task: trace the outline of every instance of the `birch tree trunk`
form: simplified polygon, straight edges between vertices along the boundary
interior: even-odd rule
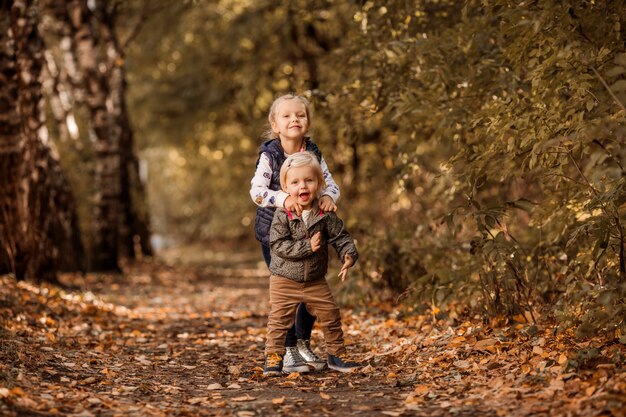
[[[112,104],[112,112],[116,124],[120,129],[120,197],[119,252],[120,256],[127,259],[133,259],[138,255],[135,250],[140,250],[142,254],[151,255],[152,251],[149,238],[147,211],[140,211],[141,204],[145,201],[145,191],[139,175],[139,168],[134,147],[134,138],[126,102],[126,82],[124,48],[120,43],[116,33],[115,21],[116,17],[115,8],[103,2],[98,2],[94,12],[101,36],[100,45],[106,49],[107,68],[110,68],[109,75],[109,87]]]
[[[121,128],[116,122],[114,115],[114,103],[110,95],[109,74],[110,68],[100,57],[100,52],[97,40],[99,36],[96,18],[84,0],[72,0],[67,3],[71,30],[78,65],[86,92],[85,101],[90,113],[91,127],[93,132],[94,158],[94,203],[92,239],[90,262],[90,268],[94,270],[118,270],[120,203],[121,192],[120,185],[121,158],[120,153]]]
[[[94,157],[94,200],[91,257],[91,269],[104,270],[118,269],[120,258],[135,259],[135,243],[139,243],[142,254],[153,254],[150,245],[146,210],[139,210],[145,195],[140,179],[135,154],[133,136],[125,100],[126,83],[124,70],[123,47],[119,44],[115,32],[115,7],[110,3],[101,1],[67,0],[61,2],[43,0],[44,9],[57,21],[53,28],[59,38],[64,64],[71,63],[56,85],[71,91],[68,95],[87,106],[89,110]],[[62,123],[68,119],[65,110],[59,109],[57,119]],[[54,65],[48,65],[50,75],[55,74]],[[55,100],[57,108],[62,104],[59,100]]]
[[[1,141],[0,161],[2,218],[0,226],[3,244],[1,268],[14,272],[18,279],[29,278],[56,282],[61,247],[58,242],[64,242],[64,257],[71,259],[82,259],[82,245],[77,227],[75,206],[69,185],[64,177],[57,159],[48,144],[44,115],[42,111],[42,88],[40,77],[42,69],[44,44],[37,30],[38,11],[33,0],[16,0],[2,3],[2,14],[0,26],[2,31],[0,66],[3,78],[0,89],[2,98],[1,119],[6,122]]]

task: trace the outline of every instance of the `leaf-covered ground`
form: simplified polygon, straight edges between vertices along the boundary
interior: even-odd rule
[[[180,267],[149,261],[126,269],[124,275],[62,276],[63,282],[76,286],[72,289],[16,281],[6,276],[0,278],[0,415],[15,416],[73,415],[78,416],[267,416],[271,415],[452,416],[626,416],[625,345],[579,340],[555,331],[553,326],[527,323],[520,317],[519,323],[490,330],[479,322],[440,322],[429,316],[413,315],[397,307],[380,305],[356,310],[342,309],[343,322],[350,353],[367,365],[358,373],[348,375],[329,371],[267,379],[262,376],[264,336],[268,306],[266,271],[257,264],[258,254],[208,253],[201,254],[202,265]],[[313,344],[319,350],[323,344],[320,330],[315,328]]]

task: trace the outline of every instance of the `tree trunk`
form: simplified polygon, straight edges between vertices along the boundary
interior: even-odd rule
[[[82,246],[76,225],[76,212],[71,193],[57,160],[47,142],[42,106],[42,87],[40,79],[43,61],[44,44],[37,30],[38,14],[33,0],[23,0],[3,3],[0,24],[2,32],[0,67],[4,79],[0,88],[3,126],[0,150],[0,174],[3,179],[1,188],[2,214],[0,224],[3,240],[0,268],[12,271],[18,279],[30,278],[55,282],[61,253],[58,242],[71,242],[72,251],[63,253],[63,257],[82,259]]]
[[[121,157],[120,152],[121,130],[114,115],[114,102],[111,97],[108,76],[111,69],[101,57],[97,42],[99,36],[96,18],[84,0],[73,0],[68,3],[68,18],[71,28],[77,60],[86,92],[86,103],[89,109],[94,146],[95,163],[94,174],[94,190],[93,235],[90,260],[92,270],[118,270],[120,203],[121,191],[120,186]],[[105,64],[104,68],[99,64]]]
[[[131,259],[138,256],[137,249],[143,255],[151,256],[153,253],[150,241],[149,224],[147,210],[141,210],[142,205],[145,205],[145,190],[139,174],[139,166],[134,147],[134,137],[130,122],[125,98],[126,82],[123,67],[119,66],[116,76],[112,78],[112,89],[118,98],[120,107],[119,122],[122,129],[121,145],[122,165],[120,182],[121,190],[120,248],[122,256]]]
[[[123,53],[115,35],[114,7],[108,2],[89,3],[85,0],[67,0],[61,3],[49,0],[44,0],[44,7],[59,22],[57,29],[62,40],[61,46],[69,47],[75,59],[68,60],[76,64],[77,71],[67,71],[72,84],[72,96],[86,104],[90,113],[90,126],[93,132],[95,176],[94,181],[95,190],[91,257],[91,268],[97,270],[118,269],[119,258],[133,259],[136,255],[135,250],[138,241],[143,254],[152,255],[146,210],[140,210],[140,206],[145,198],[135,157],[132,131],[125,101],[125,79]]]
[[[15,44],[11,30],[11,15],[12,1],[2,1],[0,5],[0,147],[0,273],[16,272],[16,259],[18,251],[18,237],[21,231],[18,199],[23,159],[24,140],[21,134],[21,118],[17,108],[18,96],[18,87],[15,48]]]

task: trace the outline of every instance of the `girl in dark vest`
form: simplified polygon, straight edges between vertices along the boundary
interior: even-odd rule
[[[318,158],[323,171],[327,188],[319,200],[319,207],[326,212],[336,212],[336,202],[341,194],[339,188],[333,179],[318,147],[307,135],[311,122],[309,103],[304,97],[291,94],[287,94],[276,99],[271,106],[268,117],[270,127],[264,136],[267,140],[261,145],[256,166],[256,171],[251,183],[250,196],[257,206],[255,225],[255,236],[260,241],[264,259],[269,268],[270,263],[269,232],[275,209],[280,206],[301,216],[302,208],[293,197],[280,189],[280,169],[287,156],[302,151],[312,151]],[[288,332],[285,342],[286,351],[283,361],[283,372],[307,372],[312,368],[318,371],[326,366],[326,361],[321,360],[310,348],[311,331],[315,322],[315,317],[308,313],[303,303],[297,309],[295,324]]]

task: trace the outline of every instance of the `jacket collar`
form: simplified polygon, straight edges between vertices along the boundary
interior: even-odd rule
[[[318,199],[316,198],[313,203],[311,210],[311,216],[309,219],[309,223],[308,228],[318,222],[325,214],[319,207],[318,203]],[[290,221],[296,221],[296,220],[304,222],[301,215],[299,216],[295,213],[289,212],[288,210],[284,209]]]

